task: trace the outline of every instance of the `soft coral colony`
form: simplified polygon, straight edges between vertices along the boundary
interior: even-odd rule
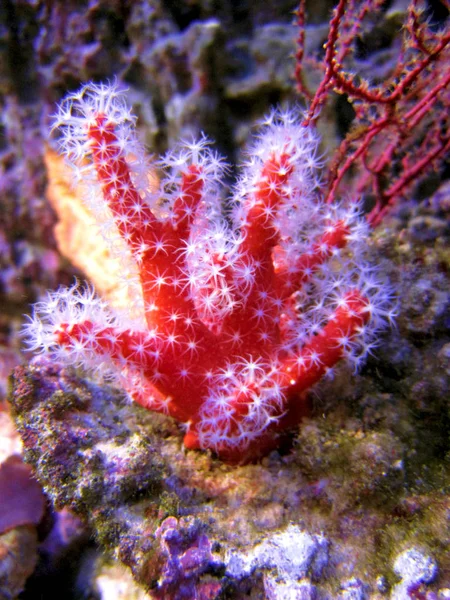
[[[112,239],[118,235],[125,241],[124,270],[136,273],[142,300],[142,320],[111,309],[88,288],[61,288],[38,305],[25,331],[31,349],[45,351],[70,363],[113,372],[135,401],[154,411],[167,413],[186,425],[185,446],[212,450],[230,462],[246,462],[275,447],[280,433],[298,422],[306,411],[304,393],[344,358],[359,366],[377,342],[378,333],[394,315],[389,292],[368,257],[367,230],[356,203],[324,206],[317,195],[317,139],[313,129],[302,126],[295,113],[274,111],[262,125],[233,193],[231,220],[222,215],[220,182],[226,165],[209,148],[205,140],[181,144],[178,150],[167,155],[160,164],[164,173],[157,193],[148,188],[148,165],[134,131],[135,118],[129,112],[122,92],[113,84],[88,84],[61,104],[55,124],[62,134],[61,147],[78,175],[89,181],[92,209],[99,214]]]

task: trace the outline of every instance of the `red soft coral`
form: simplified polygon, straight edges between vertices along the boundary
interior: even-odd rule
[[[302,395],[344,356],[358,365],[376,342],[376,333],[391,316],[386,288],[379,282],[374,266],[367,263],[366,227],[359,217],[357,206],[324,206],[316,196],[317,140],[313,129],[302,127],[295,114],[274,112],[263,126],[234,192],[233,229],[221,216],[219,183],[224,169],[223,161],[209,150],[205,140],[183,144],[179,151],[168,155],[163,162],[165,176],[156,195],[146,188],[147,163],[133,132],[134,120],[115,86],[89,84],[62,104],[55,125],[63,131],[62,147],[82,178],[91,178],[93,210],[126,242],[125,270],[137,273],[143,319],[139,322],[110,310],[89,290],[61,289],[39,304],[26,330],[32,349],[40,348],[88,367],[104,366],[120,375],[120,381],[136,402],[153,410],[167,413],[186,424],[185,445],[190,448],[211,448],[227,461],[245,462],[276,446],[278,433],[298,422],[306,410]]]

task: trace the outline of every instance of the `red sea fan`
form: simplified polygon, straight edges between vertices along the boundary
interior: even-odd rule
[[[426,13],[426,3],[421,0],[412,0],[406,12],[406,18],[402,33],[402,44],[395,51],[381,80],[365,78],[359,70],[364,61],[357,61],[356,42],[363,40],[371,19],[375,22],[382,17],[382,8],[387,4],[380,0],[339,0],[332,16],[323,59],[312,56],[305,57],[305,1],[301,0],[297,14],[299,29],[296,74],[298,91],[309,100],[309,110],[303,122],[306,126],[317,121],[323,105],[333,91],[344,95],[353,107],[355,114],[350,130],[334,154],[329,166],[323,193],[325,202],[333,203],[347,185],[346,193],[353,196],[370,198],[374,201],[367,220],[374,225],[380,223],[389,208],[403,197],[407,191],[428,177],[433,170],[442,167],[450,149],[450,32],[447,19],[440,23],[432,23]],[[304,79],[304,62],[306,58],[323,77],[314,93],[307,89]]]

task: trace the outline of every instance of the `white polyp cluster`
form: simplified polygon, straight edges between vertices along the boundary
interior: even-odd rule
[[[197,429],[201,446],[205,448],[214,448],[218,449],[226,443],[227,447],[244,447],[260,436],[272,423],[280,418],[284,400],[280,379],[280,369],[276,360],[270,361],[247,356],[234,363],[229,363],[215,374],[210,394],[206,399],[200,411],[200,419]],[[248,401],[247,410],[237,421],[235,413],[236,399],[236,394],[245,396]]]
[[[116,328],[121,326],[119,317],[111,312],[106,302],[98,297],[90,286],[86,285],[81,287],[77,281],[71,288],[61,287],[54,292],[48,292],[46,298],[34,305],[32,316],[28,316],[22,332],[28,350],[32,352],[51,353],[56,359],[74,366],[82,366],[91,369],[115,370],[109,357],[102,352],[94,352],[95,338],[97,333],[108,327]],[[83,340],[81,336],[62,346],[58,343],[57,335],[63,325],[66,331],[73,326],[88,321],[94,325],[93,330]]]
[[[100,114],[105,115],[106,119],[105,125],[111,123],[115,125],[117,141],[115,145],[116,156],[121,155],[143,155],[142,146],[138,143],[135,133],[135,127],[136,117],[131,114],[126,102],[123,91],[115,84],[101,84],[88,83],[76,93],[68,95],[61,103],[53,122],[53,129],[57,129],[60,134],[59,144],[62,152],[75,169],[75,173],[82,174],[84,169],[89,169],[89,164],[85,164],[91,153],[91,143],[87,134],[90,127],[95,125]]]
[[[381,274],[379,266],[374,263],[368,243],[369,229],[360,212],[359,203],[353,202],[346,205],[319,205],[315,215],[314,233],[318,223],[322,232],[327,230],[334,223],[341,222],[345,224],[349,231],[345,248],[333,250],[330,258],[317,267],[303,286],[295,292],[295,309],[283,323],[283,349],[294,355],[333,318],[334,313],[343,303],[347,294],[353,290],[358,290],[368,301],[369,322],[351,339],[347,339],[344,331],[341,340],[345,358],[352,363],[356,371],[363,365],[367,356],[378,344],[379,332],[395,321],[396,309],[392,291]],[[296,255],[299,245],[303,250],[299,251],[302,255],[305,247],[311,246],[311,240],[303,230],[299,241],[284,247],[280,254],[280,261],[289,261],[291,257]]]
[[[175,201],[180,197],[183,175],[189,172],[190,167],[197,167],[203,184],[202,197],[208,201],[202,200],[196,210],[193,227],[202,230],[210,223],[222,219],[221,203],[222,199],[222,182],[228,166],[221,156],[210,149],[210,141],[203,135],[199,140],[181,141],[176,148],[165,154],[157,164],[163,171],[163,175],[159,189],[152,194],[151,201],[152,208],[160,220],[169,220],[176,227],[178,216],[174,216],[173,209]],[[188,212],[186,216],[192,216]]]
[[[261,182],[261,172],[265,163],[273,157],[289,156],[289,163],[293,168],[286,183],[280,191],[284,199],[271,217],[280,234],[280,244],[298,242],[301,238],[301,232],[307,227],[309,236],[313,233],[313,228],[318,231],[320,226],[320,219],[316,222],[315,215],[319,208],[316,192],[320,183],[318,175],[321,162],[318,153],[319,140],[316,133],[310,128],[306,128],[301,125],[300,115],[292,110],[273,110],[264,121],[255,141],[246,152],[248,157],[243,166],[242,174],[235,187],[235,196],[234,225],[238,228],[247,222],[247,215],[252,206],[252,197],[257,185]]]
[[[228,228],[223,221],[219,220],[203,230],[196,226],[189,238],[183,251],[185,258],[185,280],[189,285],[189,293],[195,304],[199,317],[207,324],[213,326],[219,323],[237,307],[239,295],[232,279],[234,264],[240,241],[238,237],[235,239],[230,236]]]

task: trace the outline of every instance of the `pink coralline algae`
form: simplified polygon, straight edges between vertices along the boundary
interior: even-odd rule
[[[125,314],[109,307],[88,288],[61,288],[36,305],[33,317],[24,329],[30,349],[50,352],[55,358],[113,375],[136,402],[152,410],[169,414],[186,425],[185,446],[213,450],[224,460],[241,463],[254,459],[277,445],[280,434],[297,423],[307,411],[304,392],[332,370],[340,359],[351,360],[357,369],[378,342],[378,333],[395,315],[390,293],[369,257],[368,230],[356,203],[324,205],[318,194],[318,141],[314,129],[302,126],[301,119],[291,111],[273,111],[261,127],[233,193],[231,214],[225,219],[221,209],[221,183],[226,167],[222,159],[209,149],[207,140],[185,141],[158,164],[164,173],[157,191],[149,189],[149,165],[134,132],[134,120],[117,85],[89,84],[64,100],[55,119],[55,128],[61,132],[61,148],[79,176],[91,189],[89,202],[114,250],[122,254],[126,284],[135,290],[136,304]]]
[[[202,533],[199,522],[187,518],[178,520],[174,517],[167,517],[156,531],[156,537],[161,540],[162,553],[165,559],[162,575],[158,583],[158,587],[152,590],[153,597],[168,600],[190,600],[194,598],[201,600],[210,600],[216,598],[221,586],[216,579],[199,581],[200,576],[206,572],[222,566],[219,561],[215,561],[211,551],[211,544],[206,534]]]

